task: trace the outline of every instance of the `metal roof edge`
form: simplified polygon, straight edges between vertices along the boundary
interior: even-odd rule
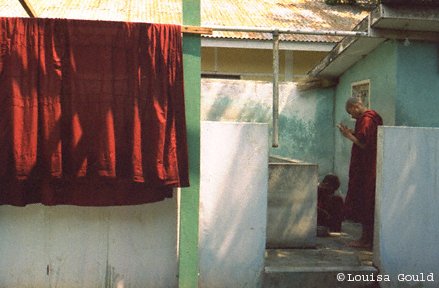
[[[373,26],[376,20],[383,19],[396,19],[403,18],[407,19],[428,20],[432,20],[437,21],[439,13],[439,6],[415,5],[406,4],[390,5],[380,4],[373,10],[370,13],[372,19],[371,24]]]
[[[363,38],[356,37],[345,37],[333,48],[325,58],[310,71],[308,73],[309,76],[314,77],[323,77],[331,79],[337,78],[340,74],[335,74],[330,71],[326,71],[330,65],[335,65],[332,63],[336,62],[343,67],[336,69],[338,71],[342,71],[341,74],[345,71],[354,64],[354,63],[362,58],[364,54],[362,53],[356,56],[355,59],[351,58],[351,61],[343,61],[343,63],[338,63],[341,61],[337,61],[340,56],[347,53],[350,47],[354,45]],[[369,20],[366,16],[353,30],[358,31],[367,31],[369,26]]]
[[[439,7],[417,7],[417,11],[413,12],[413,6],[391,7],[381,4],[364,19],[353,30],[366,31],[370,34],[366,37],[344,37],[328,54],[325,58],[306,74],[310,77],[317,77],[331,79],[336,79],[352,66],[372,51],[383,42],[388,39],[403,39],[439,42]],[[408,29],[408,20],[411,25],[412,29]]]
[[[266,49],[273,50],[273,44],[272,40],[255,40],[243,39],[205,38],[203,37],[201,40],[201,46],[204,47],[231,48],[254,49]],[[334,47],[336,43],[320,42],[313,42],[285,41],[281,41],[279,45],[279,50],[302,51],[312,51],[327,52],[331,51]]]

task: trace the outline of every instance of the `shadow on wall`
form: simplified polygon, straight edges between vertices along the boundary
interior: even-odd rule
[[[376,241],[379,245],[375,255],[375,261],[383,274],[389,274],[393,283],[390,287],[437,287],[437,283],[433,281],[410,281],[410,277],[416,277],[439,274],[437,260],[439,256],[436,248],[439,235],[439,230],[437,225],[439,197],[438,195],[439,171],[437,163],[438,159],[439,129],[433,128],[392,127],[388,126],[379,128],[377,188],[377,205],[376,218],[379,225],[375,225],[377,233]],[[399,281],[401,275],[406,276],[409,281]]]
[[[140,205],[103,207],[81,207],[68,205],[46,206],[35,204],[24,207],[0,206],[0,287],[126,287],[176,287],[178,270],[177,257],[177,202],[175,198],[156,203]]]
[[[279,120],[280,142],[282,142],[276,154],[287,155],[298,155],[300,150],[300,158],[305,159],[313,158],[311,152],[316,150],[317,143],[316,126],[314,122],[310,121],[305,121],[301,119],[296,116],[291,116],[279,115]]]
[[[402,273],[409,275],[424,273],[426,275],[430,273],[437,274],[439,269],[437,265],[438,253],[436,248],[439,231],[437,224],[439,199],[438,195],[439,171],[437,164],[438,155],[437,148],[439,136],[439,130],[435,128],[388,127],[381,128],[379,149],[378,167],[377,206],[377,217],[379,225],[375,225],[379,232],[379,255],[377,259],[380,263],[380,270],[387,274],[394,275]],[[438,287],[434,282],[429,283],[425,282],[422,287]]]
[[[396,106],[395,125],[398,126],[423,127],[439,127],[439,118],[435,116],[438,113],[432,113],[430,110],[432,106],[435,107],[438,105],[422,101],[416,101],[420,99],[416,98],[412,99],[407,103],[402,102],[404,101],[396,100]]]
[[[221,121],[223,116],[229,108],[233,104],[233,100],[228,97],[224,96],[219,96],[214,102],[209,111],[205,120],[214,121]]]
[[[255,101],[251,101],[244,103],[239,103],[239,100],[232,99],[228,96],[218,96],[213,103],[208,112],[205,120],[214,121],[225,121],[248,122],[252,122],[267,123],[271,118],[271,107],[262,104]]]
[[[265,246],[267,192],[267,169],[263,169],[268,165],[267,142],[263,140],[267,135],[267,125],[260,124],[204,122],[202,126],[202,149],[202,168],[200,199],[200,287],[257,287],[261,284]],[[216,147],[211,149],[206,147]]]
[[[280,113],[279,118],[280,144],[278,148],[272,150],[272,154],[274,154],[296,159],[299,159],[309,163],[317,163],[319,166],[319,172],[322,176],[332,171],[333,167],[334,143],[334,129],[332,89],[317,90],[301,92],[292,90],[293,95],[285,96],[289,99],[283,109]]]
[[[325,174],[332,172],[333,166],[334,144],[333,96],[333,89],[314,90],[301,92],[296,89],[296,84],[291,82],[280,84],[279,107],[279,147],[271,149],[269,153],[289,158],[298,159],[311,163],[319,163],[320,173]],[[252,122],[267,123],[272,127],[272,86],[270,82],[237,80],[209,79],[202,79],[202,120],[213,121],[244,122]]]
[[[311,247],[315,245],[316,235],[316,213],[317,197],[318,165],[294,161],[285,162],[279,161],[279,157],[270,157],[269,168],[269,176],[267,228],[267,248],[286,248]]]

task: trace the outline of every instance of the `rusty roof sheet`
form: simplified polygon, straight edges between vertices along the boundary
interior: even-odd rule
[[[297,29],[324,30],[350,30],[367,15],[367,11],[359,6],[339,5],[334,6],[326,5],[323,0],[201,0],[201,18],[202,26],[211,26],[215,25],[224,26],[265,27]],[[38,17],[47,18],[61,18],[118,21],[182,24],[182,0],[42,0],[27,0],[32,6]],[[28,17],[18,0],[0,0],[0,16],[13,17]],[[213,35],[203,37],[264,40],[271,40],[271,34],[262,33],[224,32],[215,31]],[[281,40],[308,42],[312,41],[323,42],[338,42],[341,37],[306,35],[281,35]]]
[[[182,8],[181,1],[172,0],[168,1],[154,0],[27,0],[29,4],[33,7],[38,17],[45,18],[61,18],[112,21],[144,22],[155,23],[181,24],[181,20]],[[0,16],[7,16],[11,17],[18,16],[27,16],[27,15],[18,0],[0,0]]]
[[[234,26],[274,27],[292,29],[327,30],[351,30],[359,22],[368,15],[367,11],[359,6],[339,5],[332,6],[325,4],[323,0],[245,0],[241,1],[227,0],[202,0],[202,23],[206,26],[213,25]],[[336,42],[341,39],[340,37],[305,35],[296,35],[281,35],[280,40],[314,42]],[[230,32],[214,32],[213,37],[220,37],[264,40],[271,39],[271,35],[254,33]]]

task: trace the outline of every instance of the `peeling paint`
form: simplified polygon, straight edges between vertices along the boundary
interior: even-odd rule
[[[297,91],[295,83],[281,83],[279,99],[280,104],[279,127],[279,147],[270,149],[270,153],[281,156],[319,164],[320,173],[327,173],[332,172],[333,166],[334,143],[333,136],[333,89],[310,92]],[[202,79],[202,120],[215,121],[250,122],[269,123],[271,126],[272,112],[272,86],[271,82],[235,80]]]

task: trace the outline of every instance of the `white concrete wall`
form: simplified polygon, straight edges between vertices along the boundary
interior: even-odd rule
[[[316,243],[317,215],[317,195],[318,175],[318,165],[295,161],[288,161],[275,157],[270,157],[269,166],[268,200],[267,219],[267,248],[293,248],[314,247]]]
[[[82,287],[115,287],[119,288],[150,287],[177,287],[177,208],[175,199],[169,199],[158,203],[120,207],[92,207],[58,206],[49,207],[37,204],[23,207],[0,206],[0,287],[16,288],[29,287]]]
[[[380,287],[439,287],[439,250],[437,246],[439,237],[439,128],[384,127],[380,127],[379,132],[377,174],[376,217],[374,258],[379,267],[380,273],[389,276],[391,282],[382,282]],[[434,276],[434,282],[427,281],[428,277]],[[424,281],[401,281],[403,280],[426,280]]]
[[[201,177],[199,243],[200,267],[200,287],[212,288],[219,287],[260,287],[262,283],[266,234],[267,195],[268,177],[268,128],[267,124],[220,122],[202,122],[201,139]]]
[[[38,204],[22,207],[0,206],[0,287],[16,288],[29,287],[60,287],[75,288],[99,287],[112,288],[177,287],[177,202],[175,198],[156,203],[135,206],[111,207],[44,206]],[[200,202],[200,287],[259,287],[262,283],[266,233],[268,170],[268,124],[244,123],[202,122],[202,167]]]

